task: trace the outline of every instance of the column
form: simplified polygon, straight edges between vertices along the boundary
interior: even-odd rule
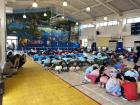
[[[123,50],[123,26],[124,28],[123,21],[123,17],[119,17],[119,39],[117,43],[116,50],[118,53],[122,52]]]
[[[6,52],[5,47],[6,33],[6,13],[5,0],[0,0],[0,64],[3,65],[5,61]]]
[[[120,37],[119,35],[120,39],[121,41],[123,38],[123,30],[124,26],[123,21],[123,17],[119,17],[119,31]]]
[[[93,34],[92,32],[94,39],[93,40],[92,47],[92,51],[96,51],[97,49],[97,33],[98,29],[96,21],[94,21],[93,24],[95,25],[94,30]]]
[[[0,68],[1,68],[5,61],[5,59],[6,53],[5,55],[6,51],[5,49],[5,45],[6,33],[5,35],[6,31],[6,12],[5,7],[6,9],[5,4],[5,0],[0,0]],[[3,88],[4,84],[3,80],[0,80],[0,105],[2,105],[2,101],[3,93],[2,93],[4,90],[4,86]],[[0,75],[1,73],[3,71],[0,71]]]

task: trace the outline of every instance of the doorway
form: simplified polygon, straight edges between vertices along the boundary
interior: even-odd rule
[[[7,50],[12,50],[13,48],[13,42],[15,46],[15,51],[17,49],[18,41],[18,37],[16,36],[7,36],[7,41],[6,46]]]

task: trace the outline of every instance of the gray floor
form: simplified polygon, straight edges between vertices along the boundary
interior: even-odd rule
[[[103,105],[127,105],[125,104],[130,105],[140,105],[140,97],[138,101],[134,102],[132,102],[124,100],[120,97],[115,97],[110,95],[106,93],[105,89],[103,89],[97,86],[99,85],[95,84],[91,84],[81,85],[84,77],[84,73],[81,71],[77,71],[79,72],[68,72],[60,74],[56,74],[60,77],[69,83],[73,86],[74,86],[81,91],[97,101]],[[129,66],[129,67],[133,67],[133,63],[131,62],[127,62],[129,61],[124,60],[125,64]],[[77,86],[78,85],[80,86]]]
[[[125,104],[130,105],[140,105],[140,97],[136,102],[132,102],[124,100],[120,97],[115,97],[110,95],[106,93],[105,89],[98,87],[98,85],[96,84],[91,84],[91,83],[89,84],[81,85],[84,78],[84,74],[83,71],[80,71],[76,72],[66,72],[59,74],[56,73],[56,75],[57,75],[64,80],[69,83],[73,86],[74,86],[81,91],[89,96],[103,105],[127,105]],[[125,62],[124,60],[125,64],[129,65],[129,67],[133,67],[133,63],[131,62],[129,62],[125,60]]]
[[[83,76],[83,72],[66,72],[68,73],[56,74],[60,77],[69,83],[73,86],[74,86],[78,89],[89,96],[97,101],[103,105],[126,105],[124,104],[131,105],[140,105],[140,98],[138,101],[134,102],[132,102],[126,101],[119,97],[115,97],[110,95],[106,93],[105,89],[103,89],[97,86],[99,85],[95,84],[89,84],[81,85],[79,84],[82,84]],[[81,86],[76,86],[74,85],[79,85]]]

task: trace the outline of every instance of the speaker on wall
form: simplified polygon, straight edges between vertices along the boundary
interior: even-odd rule
[[[98,31],[96,31],[96,35],[100,35],[100,32]]]

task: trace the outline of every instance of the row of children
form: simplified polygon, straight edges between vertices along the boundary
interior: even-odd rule
[[[58,73],[66,71],[75,71],[80,70],[82,66],[89,63],[88,61],[87,63],[86,57],[81,53],[75,52],[77,51],[69,52],[61,52],[61,55],[60,52],[58,56],[58,52],[56,52],[52,51],[52,52],[47,53],[48,55],[47,54],[46,56],[46,52],[44,56],[44,52],[40,53],[37,53],[32,56],[34,60],[39,62],[40,60],[41,64],[44,64],[44,68],[45,67],[50,70],[54,70],[58,72]],[[52,55],[49,55],[50,53]],[[51,53],[53,52],[53,54]]]
[[[90,65],[91,63],[99,60],[100,61],[104,61],[104,59],[108,59],[108,57],[104,54],[106,53],[98,53],[98,52],[95,54],[86,53],[82,53],[75,51],[64,51],[60,52],[54,51],[45,51],[41,52],[37,52],[32,55],[33,59],[36,61],[40,61],[42,65],[43,63],[44,65],[48,70],[50,67],[51,71],[53,69],[60,72],[63,71],[75,71],[79,70],[86,65]]]
[[[134,69],[130,69],[126,71],[117,70],[117,69],[109,67],[107,66],[109,65],[105,64],[99,67],[98,64],[93,64],[93,65],[87,68],[85,72],[85,78],[83,82],[85,83],[90,82],[95,83],[93,84],[98,83],[99,86],[106,89],[106,92],[114,96],[121,96],[126,99],[129,100],[137,100],[138,96],[137,81],[138,83],[139,77],[139,73]]]

